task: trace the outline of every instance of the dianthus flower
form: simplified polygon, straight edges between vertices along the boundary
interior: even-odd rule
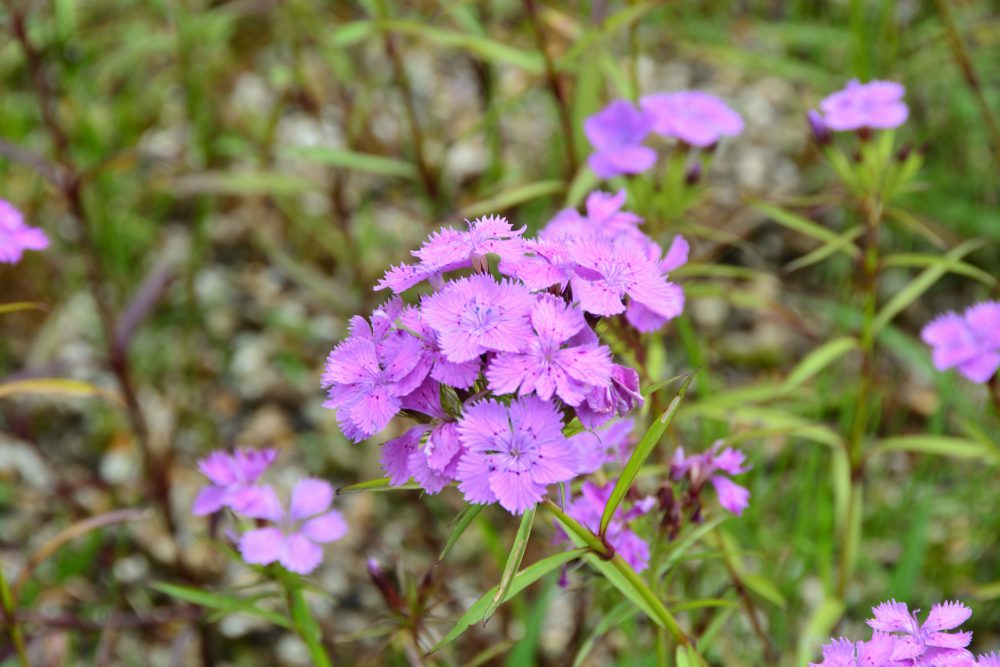
[[[330,509],[334,494],[332,487],[325,481],[309,478],[299,481],[292,492],[289,508],[286,513],[272,488],[266,486],[267,501],[254,511],[246,514],[254,518],[268,520],[276,525],[252,530],[242,535],[239,544],[239,550],[246,563],[263,565],[278,562],[292,572],[307,574],[316,569],[322,560],[323,552],[321,545],[340,539],[347,531],[347,525],[339,511]]]
[[[437,333],[430,327],[425,322],[420,309],[411,306],[404,309],[400,317],[401,328],[416,334],[424,346],[426,360],[430,365],[430,377],[448,386],[464,389],[471,387],[478,378],[482,368],[482,363],[478,357],[464,362],[452,362],[447,359],[441,349]]]
[[[414,391],[425,379],[430,369],[430,360],[425,356],[423,343],[409,332],[391,328],[399,314],[401,306],[398,300],[392,300],[371,316],[371,324],[358,315],[351,319],[350,336],[330,353],[322,379],[323,386],[328,388],[329,399],[323,405],[336,410],[341,429],[347,437],[357,442],[382,430],[402,407],[402,398]]]
[[[0,263],[16,264],[20,261],[24,250],[41,250],[48,247],[49,242],[43,230],[26,225],[19,210],[7,201],[0,199]]]
[[[983,302],[969,307],[962,316],[952,311],[940,315],[924,327],[921,337],[932,349],[933,364],[940,371],[955,368],[970,381],[980,383],[988,381],[1000,366],[1000,302]]]
[[[513,514],[521,514],[542,500],[547,485],[567,481],[575,476],[576,458],[562,431],[563,425],[561,417],[555,406],[532,395],[513,400],[509,407],[495,400],[482,400],[467,409],[458,424],[459,439],[466,450],[459,461],[457,471],[459,487],[468,502],[479,504],[498,503]]]
[[[439,493],[443,488],[456,479],[457,466],[464,449],[458,436],[457,424],[453,422],[445,422],[435,426],[421,425],[413,427],[401,436],[383,444],[382,465],[388,476],[391,485],[398,486],[407,482],[411,477],[428,493],[432,495]],[[424,447],[420,446],[423,439]]]
[[[972,654],[965,649],[971,641],[972,632],[944,632],[956,629],[971,616],[971,609],[958,602],[948,602],[933,605],[924,623],[920,625],[915,612],[911,613],[906,604],[890,600],[873,608],[874,619],[867,620],[868,625],[878,632],[895,633],[900,645],[895,652],[896,656],[914,661],[912,665],[944,665],[971,664]]]
[[[255,450],[240,448],[232,454],[222,451],[215,451],[198,461],[199,470],[213,483],[200,491],[193,504],[192,511],[197,517],[214,513],[227,506],[238,512],[244,512],[262,502],[263,487],[256,486],[257,481],[276,457],[276,451],[272,449]]]
[[[522,284],[509,281],[496,282],[490,275],[479,274],[448,283],[440,291],[424,298],[422,304],[423,319],[436,333],[442,352],[447,360],[456,363],[471,361],[488,351],[505,352],[518,352],[524,348],[532,334],[529,313],[534,300],[529,290]]]
[[[585,428],[592,429],[602,425],[614,417],[625,415],[634,408],[643,405],[644,399],[639,390],[640,383],[638,373],[632,368],[615,364],[612,369],[610,386],[604,388],[596,387],[591,390],[585,401],[576,408],[577,417]]]
[[[744,465],[745,458],[742,452],[729,448],[719,451],[722,445],[722,440],[715,442],[708,452],[686,456],[682,447],[676,448],[671,467],[671,475],[677,481],[687,476],[695,493],[699,492],[706,482],[710,482],[717,492],[720,504],[730,512],[740,516],[749,503],[750,492],[745,488],[736,484],[722,474],[735,475],[747,472],[750,468]]]
[[[634,504],[632,508],[626,511],[623,504],[619,506],[605,532],[605,538],[610,545],[636,572],[641,572],[648,567],[650,552],[648,544],[627,526],[630,522],[648,512],[655,504],[655,499],[648,497]],[[581,488],[581,495],[568,504],[566,510],[568,514],[596,534],[599,530],[602,516],[614,486],[612,482],[599,486],[591,482],[585,482]]]
[[[649,169],[656,161],[656,151],[641,144],[652,128],[652,119],[628,101],[619,99],[612,102],[600,112],[587,118],[584,123],[584,133],[597,151],[589,157],[588,164],[596,175],[602,178],[609,178],[623,174],[637,174]]]
[[[646,96],[640,100],[641,107],[653,120],[652,131],[662,135],[672,137],[692,146],[705,147],[715,144],[724,136],[735,136],[742,132],[744,126],[742,117],[714,95],[697,91],[681,91],[672,93],[659,93]]]
[[[906,89],[901,84],[889,81],[874,81],[864,84],[852,79],[843,90],[834,93],[822,100],[820,107],[823,113],[823,123],[830,129],[836,131],[847,131],[865,129],[890,129],[898,127],[904,123],[908,116],[908,107],[902,100]]]
[[[822,648],[824,660],[820,663],[810,663],[811,667],[908,667],[911,663],[907,660],[894,657],[899,649],[899,641],[896,637],[879,632],[875,632],[871,640],[866,642],[853,642],[844,638],[836,639]]]
[[[397,295],[425,280],[439,280],[443,273],[470,267],[483,271],[486,254],[495,254],[502,258],[515,256],[521,252],[523,243],[521,239],[524,229],[514,229],[504,217],[488,216],[467,223],[468,229],[464,232],[447,226],[431,234],[420,249],[411,253],[421,261],[415,265],[402,264],[391,268],[375,287],[375,291],[389,288]]]
[[[622,419],[611,422],[599,430],[584,430],[569,437],[570,446],[577,452],[578,460],[577,473],[581,475],[593,473],[606,464],[616,462],[624,464],[628,451],[628,441],[634,428],[634,421],[630,419]]]
[[[561,243],[581,236],[594,234],[611,239],[622,237],[635,241],[654,242],[637,228],[644,221],[641,217],[633,213],[622,210],[626,199],[626,192],[623,188],[614,194],[598,191],[592,192],[585,201],[586,216],[582,214],[574,208],[563,209],[556,214],[539,233],[539,239]]]
[[[572,340],[586,325],[582,312],[562,299],[550,294],[542,294],[537,296],[530,313],[530,319],[534,332],[521,352],[500,353],[490,363],[486,372],[489,388],[496,394],[518,393],[522,396],[534,392],[545,401],[557,394],[567,405],[575,406],[583,402],[592,387],[607,387],[611,381],[612,362],[610,349],[596,344],[572,344]]]
[[[625,312],[627,308],[624,300],[627,296],[631,304],[638,304],[657,316],[664,322],[678,316],[683,310],[684,297],[682,289],[665,278],[657,263],[650,260],[644,248],[638,245],[629,243],[614,243],[603,239],[591,237],[582,239],[574,245],[573,254],[578,264],[577,275],[572,281],[573,295],[584,311],[601,316],[609,316]],[[627,316],[630,322],[642,331],[650,331],[647,319]]]

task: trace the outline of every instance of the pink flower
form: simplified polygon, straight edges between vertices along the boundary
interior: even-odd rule
[[[597,151],[589,157],[588,164],[599,178],[609,178],[622,174],[638,174],[648,169],[656,162],[656,151],[641,144],[651,129],[652,119],[645,113],[626,100],[619,99],[612,102],[600,112],[587,118],[584,123],[584,133]]]
[[[909,612],[906,604],[892,600],[879,605],[872,610],[875,618],[868,621],[868,625],[877,631],[897,634],[904,648],[895,652],[898,657],[916,660],[915,664],[928,665],[954,665],[964,661],[971,663],[972,655],[965,649],[971,641],[972,632],[943,632],[956,629],[971,616],[971,609],[958,602],[948,602],[933,605],[924,623],[920,625],[915,613]]]
[[[934,366],[940,371],[955,368],[970,381],[980,383],[988,381],[1000,366],[1000,302],[984,302],[969,307],[962,316],[950,311],[939,316],[924,327],[921,337],[931,347]]]
[[[627,563],[639,573],[648,567],[650,554],[649,545],[634,532],[628,528],[628,524],[635,519],[647,513],[655,504],[655,499],[648,497],[635,503],[632,508],[626,511],[624,505],[619,506],[608,526],[605,536],[606,540]],[[614,487],[613,481],[601,486],[588,481],[581,486],[581,496],[570,502],[566,509],[568,514],[596,534],[600,527],[601,518]]]
[[[0,263],[17,264],[20,260],[24,250],[41,250],[47,248],[49,244],[47,237],[41,229],[30,227],[25,224],[21,213],[12,204],[0,198]]]
[[[740,516],[749,503],[750,492],[745,488],[736,484],[719,472],[734,475],[746,473],[750,468],[744,465],[745,458],[742,452],[729,448],[719,452],[722,442],[721,440],[713,444],[710,450],[701,454],[694,454],[686,457],[682,447],[676,448],[671,468],[671,475],[676,481],[687,476],[696,494],[707,482],[711,483],[717,492],[720,504],[730,512]]]
[[[577,416],[584,427],[590,429],[596,428],[616,416],[624,416],[634,408],[643,405],[644,399],[639,390],[640,383],[638,373],[632,368],[615,364],[612,369],[610,386],[593,388],[583,403],[576,407]]]
[[[389,478],[391,486],[401,486],[412,477],[428,494],[435,495],[456,479],[457,467],[464,449],[458,436],[457,425],[453,422],[444,422],[434,426],[420,425],[413,427],[401,436],[383,444],[382,465]],[[425,440],[423,447],[419,445]]]
[[[571,339],[586,326],[582,312],[560,298],[550,294],[537,295],[529,315],[534,332],[523,351],[498,354],[490,363],[486,372],[490,390],[497,394],[518,393],[522,396],[534,392],[545,401],[557,394],[567,405],[575,406],[584,401],[591,387],[606,387],[610,385],[612,365],[610,348],[594,344],[572,344]]]
[[[277,561],[290,571],[302,574],[308,574],[317,568],[322,560],[323,552],[321,545],[338,540],[347,533],[347,525],[340,513],[330,509],[334,494],[332,487],[325,481],[308,478],[302,480],[294,487],[287,514],[283,509],[272,488],[266,486],[266,502],[247,516],[272,521],[275,525],[248,531],[240,538],[239,549],[246,563],[266,565]]]
[[[351,318],[351,335],[333,350],[328,357],[321,384],[328,389],[328,400],[324,403],[325,407],[337,410],[338,421],[345,436],[357,442],[382,430],[401,409],[404,398],[420,386],[430,371],[431,360],[425,355],[423,343],[411,333],[392,328],[402,308],[397,298],[372,313],[371,325],[360,316]]]
[[[581,475],[593,473],[607,463],[617,462],[624,464],[629,449],[627,445],[634,428],[634,421],[629,418],[615,421],[600,430],[585,430],[569,437],[569,442],[578,455],[578,462],[577,473]]]
[[[744,125],[741,116],[730,108],[720,98],[707,93],[696,91],[682,91],[671,93],[661,93],[645,96],[640,101],[641,108],[653,118],[653,131],[662,135],[676,138],[692,146],[706,147],[715,144],[724,136],[735,136],[742,132]]]
[[[908,116],[908,107],[902,100],[906,89],[901,84],[889,81],[874,81],[864,84],[852,79],[844,89],[828,96],[821,102],[822,120],[826,127],[835,131],[848,131],[866,128],[877,129],[890,129],[898,127],[904,123]]]
[[[213,484],[201,490],[194,501],[192,512],[199,517],[214,513],[227,506],[238,512],[242,512],[261,503],[262,487],[256,486],[256,482],[276,457],[276,451],[272,449],[253,450],[242,448],[232,454],[222,451],[216,451],[198,461],[199,469]]]
[[[479,504],[498,502],[512,514],[521,514],[541,500],[547,485],[567,481],[574,476],[577,463],[575,455],[562,432],[563,423],[559,413],[553,404],[532,395],[513,400],[508,407],[496,400],[483,400],[469,407],[458,424],[459,439],[466,450],[458,463],[457,474],[460,489],[468,502]]]
[[[522,284],[509,281],[496,282],[491,276],[479,274],[448,283],[441,291],[425,297],[422,303],[423,320],[435,332],[445,359],[456,364],[471,361],[488,351],[505,352],[517,352],[523,350],[533,332],[528,317],[534,299],[529,290]]]
[[[911,662],[897,656],[900,642],[896,637],[875,631],[871,640],[864,642],[852,642],[844,638],[836,639],[823,647],[823,663],[810,663],[811,667],[911,667]]]

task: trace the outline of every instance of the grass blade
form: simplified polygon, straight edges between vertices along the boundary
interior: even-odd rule
[[[673,420],[678,410],[682,399],[693,378],[692,373],[683,382],[676,395],[662,415],[650,426],[634,450],[615,485],[610,496],[602,516],[600,526],[600,534],[604,535],[607,528],[617,509],[627,493],[640,469]]]
[[[448,554],[468,527],[475,519],[486,507],[486,505],[468,504],[457,516],[454,522],[454,526],[447,540],[438,557],[438,561],[443,561]]]
[[[294,630],[293,626],[287,618],[278,613],[262,609],[251,602],[216,593],[212,593],[199,588],[185,586],[163,582],[156,582],[151,584],[152,588],[168,596],[206,608],[220,611],[229,614],[241,613],[261,619],[289,630]]]
[[[809,353],[789,374],[782,385],[783,391],[790,392],[813,377],[834,361],[849,351],[858,347],[858,341],[853,337],[842,337],[830,341]]]
[[[853,243],[845,242],[845,238],[833,231],[804,217],[786,210],[761,201],[751,201],[751,206],[767,216],[775,222],[787,228],[814,239],[833,246],[853,257],[860,257],[860,251]]]
[[[296,147],[285,152],[290,157],[299,158],[333,167],[369,173],[383,176],[398,177],[416,180],[419,175],[416,166],[404,160],[358,152],[344,149],[336,149],[321,147]]]
[[[459,214],[463,217],[470,218],[502,211],[542,197],[559,194],[565,189],[565,183],[561,180],[547,180],[525,185],[520,185],[504,190],[489,198],[463,207]]]
[[[526,512],[523,516],[494,597],[487,608],[483,618],[484,624],[488,621],[505,597],[521,564],[529,539],[537,507],[536,505]]]

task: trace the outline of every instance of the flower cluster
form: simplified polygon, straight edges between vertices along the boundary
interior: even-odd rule
[[[330,353],[322,381],[328,392],[326,407],[336,410],[342,432],[356,443],[380,432],[401,412],[418,423],[383,447],[382,464],[393,486],[413,479],[430,494],[454,482],[470,503],[497,503],[517,515],[539,503],[548,485],[569,480],[580,473],[582,458],[592,459],[592,446],[564,436],[564,428],[576,417],[587,430],[602,426],[643,403],[636,370],[617,364],[594,330],[599,319],[616,317],[607,326],[628,326],[651,333],[682,312],[684,293],[666,274],[687,261],[688,244],[678,236],[667,252],[639,229],[642,218],[622,210],[626,194],[595,192],[587,198],[585,214],[569,209],[561,212],[533,239],[501,217],[483,217],[467,224],[465,231],[443,227],[412,253],[418,262],[391,267],[375,288],[395,294],[367,318],[353,317],[349,336]],[[421,284],[423,293],[409,304],[402,297]]]
[[[933,605],[924,622],[920,623],[915,612],[910,612],[906,604],[891,600],[872,608],[874,618],[867,623],[874,630],[871,640],[854,642],[844,638],[835,639],[823,647],[823,662],[810,664],[814,667],[859,667],[869,665],[879,667],[1000,667],[1000,655],[996,654],[974,656],[966,648],[972,640],[972,632],[947,632],[956,629],[971,616],[971,610],[957,601]]]
[[[0,198],[0,263],[16,264],[21,260],[24,250],[41,250],[47,248],[49,244],[48,239],[42,230],[26,225],[20,212],[12,204]]]
[[[737,136],[743,129],[743,118],[718,98],[710,94],[696,91],[682,91],[671,93],[656,93],[641,98],[638,106],[624,99],[615,100],[602,110],[585,121],[584,132],[595,150],[587,163],[600,178],[611,178],[618,175],[642,173],[654,165],[658,156],[653,149],[642,144],[650,133],[675,139],[688,146],[707,148],[719,142],[723,136]]]
[[[735,483],[722,473],[732,476],[747,472],[751,468],[744,464],[745,458],[743,452],[730,448],[719,451],[723,444],[721,440],[715,442],[709,450],[703,453],[686,456],[682,447],[676,448],[671,467],[671,475],[675,481],[685,479],[690,483],[688,495],[697,500],[705,483],[711,483],[717,493],[721,506],[739,516],[749,504],[750,492],[745,488]]]
[[[333,488],[325,481],[308,478],[299,481],[293,489],[287,512],[271,486],[257,483],[276,456],[276,451],[269,449],[257,450],[239,449],[234,453],[216,451],[199,461],[199,468],[212,484],[201,491],[194,501],[193,513],[200,516],[214,513],[226,507],[239,516],[270,523],[244,532],[239,541],[239,551],[247,563],[264,565],[278,562],[292,572],[307,574],[316,569],[323,559],[322,545],[340,539],[347,531],[347,525],[340,513],[330,508],[334,494]]]
[[[976,304],[970,307],[961,315],[954,312],[945,312],[923,327],[921,338],[931,347],[934,366],[940,371],[955,368],[970,381],[983,384],[992,378],[1000,365],[1000,302],[993,301]]]

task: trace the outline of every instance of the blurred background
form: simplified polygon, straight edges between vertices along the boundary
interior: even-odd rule
[[[965,261],[995,279],[1000,237],[1000,7],[989,1],[644,2],[205,0],[4,0],[0,14],[0,193],[47,233],[53,246],[0,269],[0,302],[38,302],[39,308],[0,315],[0,382],[50,377],[77,380],[0,398],[0,562],[9,578],[31,566],[17,597],[38,665],[307,665],[302,646],[288,632],[247,616],[208,614],[151,590],[151,581],[187,582],[213,590],[240,587],[254,579],[208,536],[223,537],[222,527],[189,516],[190,503],[202,482],[194,461],[216,447],[272,445],[283,452],[279,475],[318,474],[340,486],[379,477],[377,443],[351,445],[340,435],[317,380],[325,356],[345,332],[347,318],[380,302],[370,286],[438,226],[493,212],[535,229],[598,184],[587,168],[582,121],[613,98],[684,89],[712,91],[744,115],[746,131],[718,148],[704,199],[676,229],[693,243],[693,265],[677,276],[689,295],[688,314],[665,332],[664,377],[701,365],[694,396],[674,438],[700,450],[715,437],[783,419],[837,432],[858,371],[848,363],[819,376],[809,389],[759,406],[752,387],[779,380],[812,348],[857,326],[848,295],[855,266],[842,257],[796,272],[787,265],[816,247],[747,205],[751,199],[775,203],[835,229],[845,222],[833,176],[812,141],[804,113],[851,78],[904,82],[912,115],[896,141],[927,153],[919,189],[904,202],[909,225],[932,231],[938,246],[890,231],[883,241],[897,250],[941,251],[971,237],[988,240]],[[1000,491],[996,468],[977,460],[899,454],[883,457],[866,490],[865,540],[839,632],[858,634],[872,604],[893,596],[925,609],[943,598],[964,597],[974,609],[975,648],[1000,649]],[[456,492],[428,499],[414,492],[348,495],[337,501],[353,527],[316,576],[324,631],[343,665],[420,664],[365,572],[367,557],[425,597],[420,624],[438,635],[499,576],[516,523],[496,508],[486,511],[446,561],[428,573],[462,501]],[[751,509],[728,527],[741,544],[745,566],[761,578],[758,603],[767,634],[784,666],[819,658],[809,627],[830,585],[835,551],[829,449],[814,438],[783,435],[749,439]],[[949,273],[882,334],[878,396],[881,432],[974,433],[995,448],[998,421],[982,388],[934,371],[916,334],[935,313],[999,294],[988,280]],[[616,595],[587,587],[581,571],[564,590],[546,579],[428,664],[569,665]],[[761,644],[741,614],[697,609],[685,621],[709,637],[713,665],[764,665]],[[632,649],[645,626],[633,617],[598,639],[584,665],[656,665]],[[729,583],[715,553],[702,549],[677,574],[676,596],[723,595]],[[913,269],[888,269],[880,286],[886,299],[912,280]],[[152,508],[142,515],[113,515],[98,529],[79,522],[123,508]],[[540,528],[524,562],[553,551]]]

